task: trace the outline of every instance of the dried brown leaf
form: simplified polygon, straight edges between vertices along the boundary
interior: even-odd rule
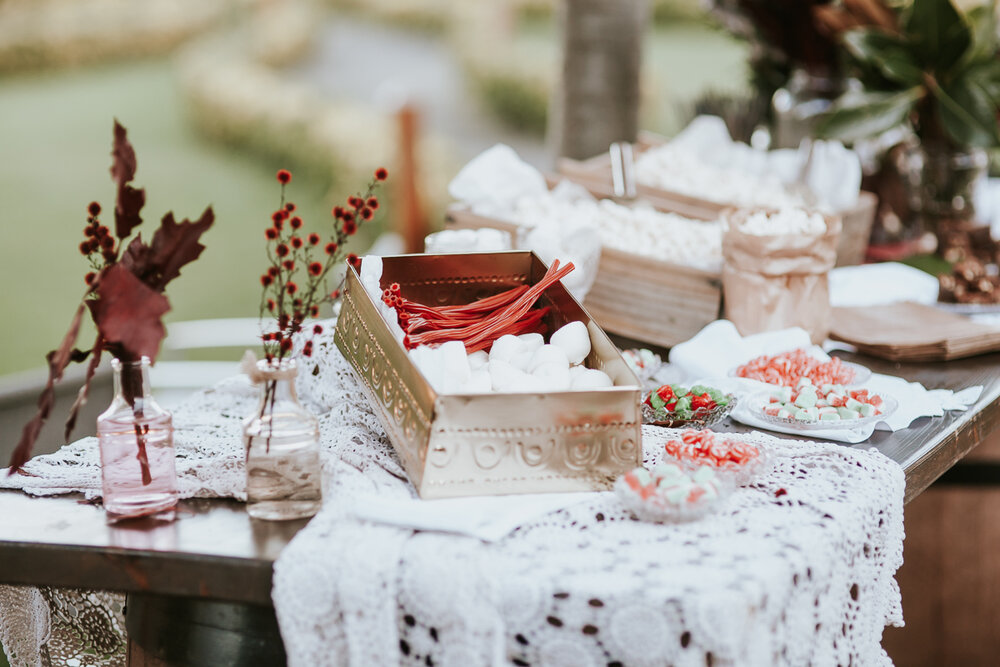
[[[9,474],[16,472],[30,457],[33,446],[45,421],[48,417],[54,404],[54,386],[62,378],[63,372],[74,356],[74,345],[78,335],[85,306],[81,303],[78,307],[71,322],[70,327],[58,348],[48,353],[46,357],[48,365],[48,378],[45,386],[37,401],[38,410],[35,415],[24,427],[19,441],[11,456]]]
[[[145,203],[145,190],[133,188],[129,183],[133,180],[136,169],[136,158],[134,150],[127,138],[127,130],[116,120],[114,124],[114,135],[112,155],[113,161],[110,169],[112,178],[118,186],[115,213],[115,232],[119,239],[123,239],[129,235],[133,228],[142,223],[140,212]]]
[[[106,348],[113,350],[115,354],[126,360],[137,360],[145,355],[154,360],[166,331],[160,317],[171,309],[164,294],[155,291],[140,280],[126,267],[119,263],[105,270],[97,290],[97,299],[86,301]]]

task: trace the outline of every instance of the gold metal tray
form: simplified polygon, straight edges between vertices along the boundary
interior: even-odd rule
[[[341,311],[335,332],[335,342],[361,379],[364,390],[420,496],[426,498],[611,489],[616,477],[642,463],[639,382],[610,340],[560,283],[546,290],[539,302],[553,307],[545,321],[550,332],[575,319],[587,324],[593,349],[584,364],[605,371],[616,385],[603,390],[544,393],[438,395],[411,361],[401,343],[394,338],[353,268],[349,268]],[[383,258],[382,288],[398,282],[404,297],[431,305],[467,303],[521,284],[534,284],[545,274],[546,266],[531,252],[388,256]]]

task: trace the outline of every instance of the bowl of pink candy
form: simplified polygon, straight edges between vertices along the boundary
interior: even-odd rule
[[[708,467],[715,470],[718,475],[730,479],[737,487],[752,483],[765,468],[767,464],[766,452],[758,446],[705,429],[699,430],[688,429],[681,432],[680,439],[670,440],[665,445],[665,452],[667,459],[687,469],[695,469],[699,467]]]
[[[711,467],[705,466],[692,470],[687,470],[673,463],[662,463],[649,470],[639,467],[620,477],[615,484],[616,495],[630,512],[640,520],[660,523],[689,521],[701,518],[716,509],[732,490],[731,482],[717,475]]]

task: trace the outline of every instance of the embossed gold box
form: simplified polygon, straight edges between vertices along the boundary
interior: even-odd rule
[[[538,303],[553,307],[545,320],[550,332],[575,319],[587,324],[593,348],[585,365],[605,371],[616,385],[603,390],[542,393],[437,394],[391,333],[353,268],[348,270],[341,311],[335,333],[335,342],[359,376],[366,393],[421,498],[611,489],[614,478],[642,463],[638,381],[610,340],[560,283],[548,289]],[[530,251],[441,255],[403,255],[383,258],[382,288],[398,282],[404,297],[430,305],[467,303],[520,285],[536,283],[544,274],[547,267]]]

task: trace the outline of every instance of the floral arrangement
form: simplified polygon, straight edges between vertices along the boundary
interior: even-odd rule
[[[33,446],[54,405],[54,390],[69,363],[89,360],[84,383],[66,421],[65,436],[67,440],[73,430],[79,410],[86,401],[90,383],[105,351],[124,361],[139,361],[145,356],[154,361],[166,333],[161,318],[171,307],[164,293],[167,284],[179,275],[182,267],[198,258],[205,247],[200,242],[201,235],[211,227],[215,217],[211,207],[206,208],[198,220],[176,222],[172,213],[165,214],[148,244],[138,232],[128,240],[133,231],[142,224],[141,210],[145,203],[145,190],[130,185],[136,173],[136,157],[125,128],[114,121],[111,175],[117,187],[113,230],[101,222],[102,207],[93,201],[87,207],[88,216],[79,250],[88,260],[92,270],[85,275],[86,290],[60,346],[47,354],[48,380],[38,400],[38,412],[25,426],[10,461],[10,474],[16,472],[28,460]],[[75,347],[85,309],[89,311],[98,330],[91,349],[81,350]],[[140,388],[123,383],[123,394],[131,406]],[[140,436],[137,441],[144,482],[148,479],[148,468],[144,462],[143,440]]]
[[[328,281],[331,271],[345,259],[357,269],[361,261],[355,253],[346,253],[346,244],[364,223],[372,220],[380,205],[374,193],[378,185],[387,179],[389,173],[383,166],[375,170],[365,192],[348,197],[344,205],[332,208],[334,224],[325,237],[316,232],[305,233],[303,220],[296,212],[296,204],[286,200],[286,188],[293,178],[290,171],[281,168],[275,175],[281,186],[280,206],[272,214],[265,233],[269,266],[259,279],[263,288],[260,306],[261,318],[268,312],[277,320],[277,330],[261,334],[267,361],[280,360],[292,353],[294,337],[304,331],[311,336],[303,343],[302,354],[308,357],[313,352],[312,336],[323,332],[318,324],[309,329],[305,324],[307,317],[318,318],[321,305],[334,302],[340,295],[340,289],[328,290]]]

